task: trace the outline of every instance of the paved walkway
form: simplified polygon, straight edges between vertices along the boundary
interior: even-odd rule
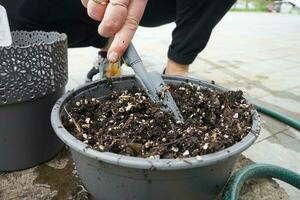
[[[213,80],[217,83],[231,89],[241,89],[252,102],[261,104],[300,120],[300,15],[271,14],[267,13],[242,13],[234,12],[227,15],[215,29],[206,49],[200,54],[191,66],[190,76],[206,80]],[[269,163],[282,166],[300,173],[300,133],[293,129],[268,117],[262,116],[263,128],[257,142],[248,150],[244,152],[246,156],[259,163]],[[140,28],[137,33],[134,42],[148,69],[162,71],[165,64],[167,48],[171,40],[171,34],[174,24],[170,24],[159,28]],[[97,51],[93,47],[83,49],[73,49],[69,50],[70,81],[68,87],[72,88],[84,82],[85,75],[92,64]],[[282,184],[289,194],[292,200],[300,199],[300,192],[289,186]],[[127,74],[129,69],[125,69]]]

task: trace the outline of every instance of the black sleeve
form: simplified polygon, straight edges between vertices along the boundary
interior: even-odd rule
[[[20,30],[33,31],[37,30],[48,31],[55,31],[65,33],[68,35],[68,43],[69,47],[78,47],[93,46],[101,49],[107,42],[107,38],[101,37],[97,31],[99,22],[92,20],[87,14],[86,8],[82,5],[80,0],[0,0],[0,4],[4,6],[7,10],[10,22],[11,30]]]
[[[172,42],[169,48],[168,57],[178,63],[183,64],[191,64],[199,53],[204,49],[209,39],[212,30],[215,26],[226,13],[234,3],[236,0],[177,0],[176,11],[176,21],[175,19],[176,26],[172,34]]]

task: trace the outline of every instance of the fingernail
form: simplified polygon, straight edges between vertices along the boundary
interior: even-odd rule
[[[117,53],[115,52],[111,52],[108,57],[109,61],[114,63],[118,61],[119,57]]]

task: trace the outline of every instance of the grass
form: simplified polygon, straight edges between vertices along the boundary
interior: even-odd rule
[[[240,8],[236,8],[232,7],[230,11],[237,12],[268,12],[268,5],[270,2],[271,1],[263,0],[252,0],[254,1],[249,1],[249,3],[251,2],[256,4],[256,7],[254,9]]]
[[[234,12],[268,12],[268,10],[266,9],[232,9],[229,11]]]
[[[254,9],[246,9],[234,8],[230,9],[230,11],[237,12],[269,12],[267,6],[268,5],[260,5],[258,6]]]

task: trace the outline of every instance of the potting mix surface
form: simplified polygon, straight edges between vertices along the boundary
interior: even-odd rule
[[[64,109],[65,113],[62,118],[65,128],[77,138],[83,142],[89,145],[94,149],[100,151],[106,151],[124,155],[156,159],[163,158],[185,158],[198,156],[201,160],[201,155],[207,154],[219,151],[233,145],[243,139],[250,132],[252,121],[252,115],[251,111],[254,107],[246,103],[242,91],[236,91],[218,92],[195,85],[189,84],[171,85],[168,87],[185,120],[183,124],[175,121],[170,113],[161,109],[161,105],[152,102],[145,92],[141,89],[135,88],[127,91],[114,91],[104,99],[83,97],[79,100],[70,102],[70,106]],[[163,98],[163,93],[159,95]]]

